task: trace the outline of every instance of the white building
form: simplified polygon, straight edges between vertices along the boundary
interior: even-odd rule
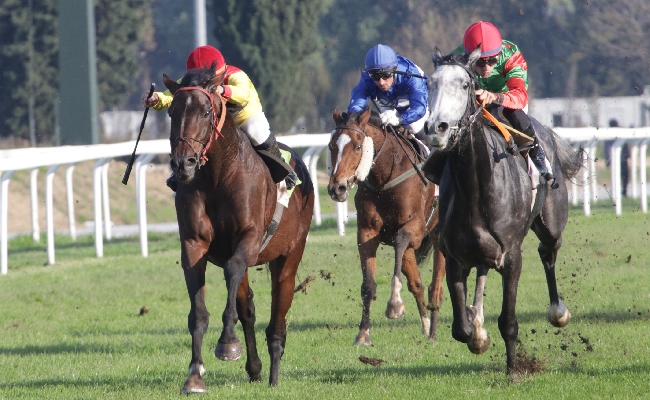
[[[556,98],[530,99],[529,114],[545,126],[556,127],[608,127],[611,120],[616,120],[619,127],[633,127],[650,126],[650,85],[645,87],[642,96],[612,97],[586,98]]]

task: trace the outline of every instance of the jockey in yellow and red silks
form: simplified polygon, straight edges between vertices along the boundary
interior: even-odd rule
[[[549,180],[554,179],[546,164],[546,156],[544,151],[538,143],[534,127],[527,114],[528,104],[528,79],[527,64],[520,50],[514,43],[502,39],[501,35],[497,28],[489,22],[480,21],[471,25],[465,32],[462,45],[451,53],[469,54],[480,46],[481,50],[481,56],[473,66],[480,88],[476,90],[477,99],[481,102],[485,101],[487,108],[502,107],[503,116],[507,119],[514,128],[533,138],[535,143],[528,154],[542,176]],[[508,145],[508,150],[513,154],[517,154],[517,147],[512,138]]]
[[[197,68],[210,68],[214,63],[216,76],[224,74],[224,81],[216,91],[227,100],[226,106],[234,121],[247,136],[256,151],[265,151],[273,155],[273,162],[282,163],[281,167],[288,172],[284,179],[288,190],[296,184],[297,176],[291,167],[283,161],[275,136],[271,131],[269,123],[265,115],[257,92],[252,82],[246,73],[235,66],[227,65],[223,56],[219,50],[211,46],[200,46],[193,50],[187,58],[186,70]],[[174,95],[168,90],[164,92],[156,92],[148,99],[144,95],[143,104],[156,110],[163,110],[171,105]],[[175,191],[177,182],[173,173],[167,181],[168,186]],[[265,162],[271,158],[264,157]]]

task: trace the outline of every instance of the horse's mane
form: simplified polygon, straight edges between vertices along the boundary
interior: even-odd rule
[[[358,122],[360,116],[365,110],[361,112],[353,112],[343,113],[343,118],[345,122]],[[381,128],[382,126],[381,120],[378,113],[372,109],[368,122],[376,127]]]
[[[192,69],[187,71],[181,80],[181,87],[196,86],[204,86],[206,82],[207,82],[216,77],[215,71],[216,63],[207,68],[198,68]]]
[[[469,55],[467,55],[459,53],[451,53],[443,57],[443,61],[446,63],[456,63],[460,64],[465,65],[468,63],[469,59]]]

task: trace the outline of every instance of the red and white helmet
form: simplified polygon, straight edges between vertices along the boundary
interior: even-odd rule
[[[472,24],[465,32],[463,40],[463,46],[466,54],[469,54],[477,48],[480,43],[481,46],[481,58],[490,57],[500,53],[502,49],[502,38],[500,33],[494,25],[488,22],[480,21],[479,22]]]
[[[218,75],[224,72],[226,67],[225,59],[219,50],[211,46],[207,45],[198,47],[189,54],[186,64],[186,70],[197,68],[210,68],[212,64],[216,62],[215,74]]]

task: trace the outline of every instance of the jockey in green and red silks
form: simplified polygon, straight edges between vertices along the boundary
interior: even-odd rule
[[[476,91],[477,99],[481,104],[484,100],[488,109],[502,108],[503,115],[514,128],[534,139],[533,147],[529,153],[530,157],[542,176],[549,180],[554,179],[546,163],[546,156],[544,151],[538,143],[535,130],[527,114],[528,106],[528,79],[527,64],[523,55],[515,44],[502,38],[497,28],[489,22],[480,21],[471,25],[465,32],[462,45],[455,49],[451,53],[469,54],[480,46],[481,50],[481,56],[472,67],[477,77],[479,87]],[[517,154],[517,147],[512,138],[507,149],[513,154]]]

